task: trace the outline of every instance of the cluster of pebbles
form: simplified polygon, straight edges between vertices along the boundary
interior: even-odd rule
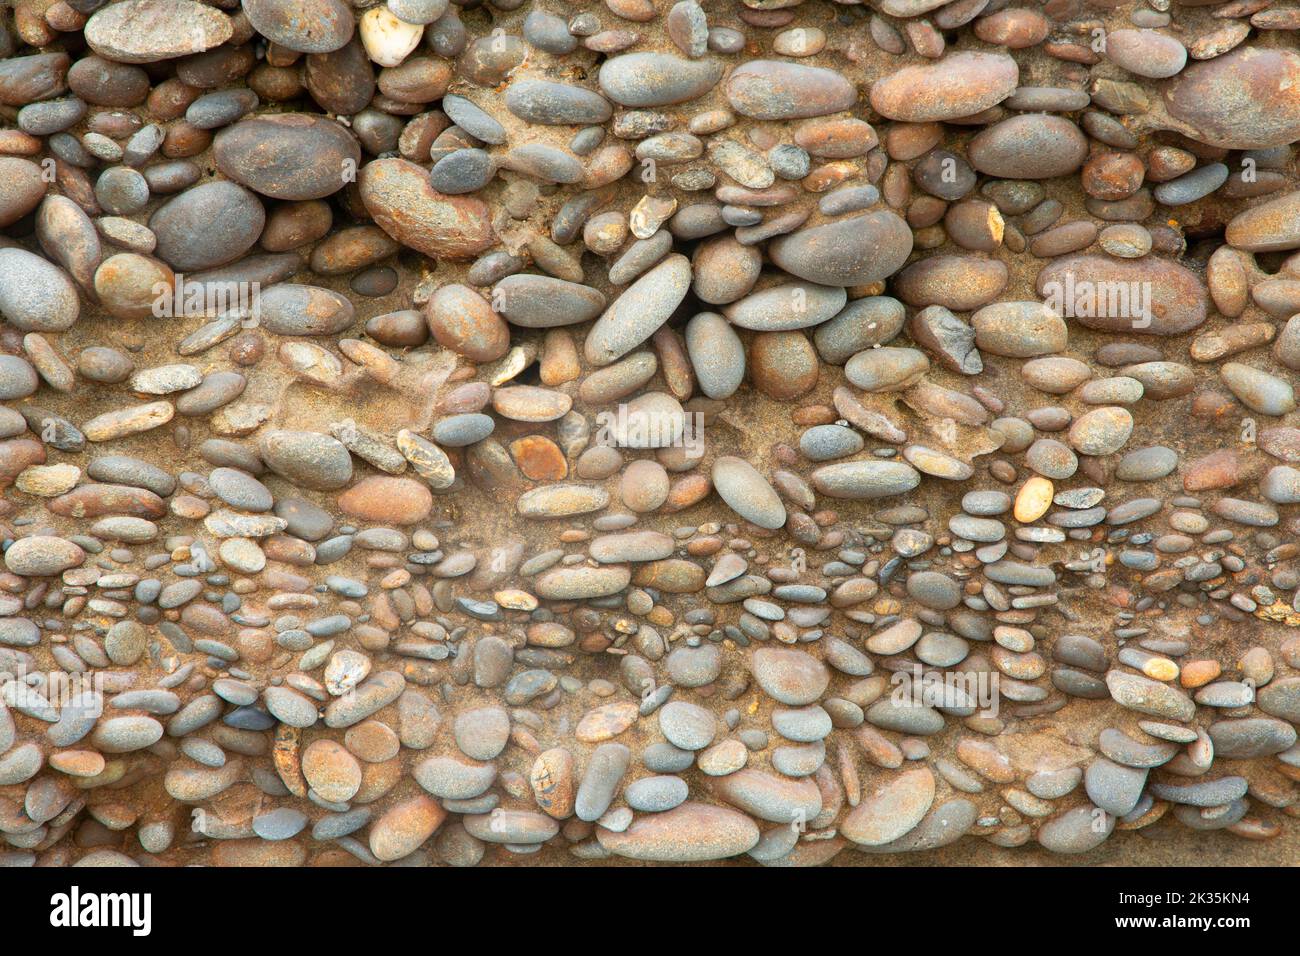
[[[1293,384],[1300,365],[1299,9],[1265,0],[872,0],[583,0],[385,0],[13,0],[0,33],[0,477],[0,864],[443,864],[725,860],[797,866],[968,843],[1067,854],[1160,837],[1195,861],[1202,835],[1285,843],[1300,815],[1300,423]]]

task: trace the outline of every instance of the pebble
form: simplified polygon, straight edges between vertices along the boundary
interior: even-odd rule
[[[0,313],[12,326],[27,332],[55,333],[67,331],[79,319],[80,307],[73,282],[63,270],[38,256],[18,248],[0,249]]]
[[[691,263],[685,256],[675,255],[669,257],[626,289],[601,315],[588,333],[584,346],[584,355],[594,365],[607,365],[643,343],[665,322],[685,296],[691,281]]]
[[[846,816],[842,828],[843,835],[856,844],[876,846],[891,842],[904,836],[919,824],[932,805],[935,797],[936,784],[933,773],[926,767],[906,771],[886,781],[871,795],[867,797]]]
[[[149,63],[206,51],[223,43],[233,35],[233,25],[225,14],[192,0],[126,0],[123,4],[102,8],[94,12],[84,24],[84,34],[87,44],[100,56],[120,63]]]
[[[224,128],[213,140],[213,155],[218,167],[228,178],[261,194],[276,199],[294,201],[318,199],[332,194],[346,184],[346,171],[360,166],[361,150],[354,137],[342,126],[332,121],[307,114],[285,113],[271,116],[246,119]],[[350,21],[351,13],[342,7],[341,11]]]
[[[774,529],[782,527],[786,523],[787,513],[780,499],[765,478],[749,462],[739,458],[727,456],[715,460],[713,467],[712,479],[719,496],[738,514],[762,528]]]
[[[756,824],[743,813],[714,805],[688,801],[669,811],[637,818],[628,829],[619,834],[600,827],[596,832],[598,842],[609,852],[632,859],[657,862],[687,863],[729,858],[747,852],[759,842],[760,832]]]
[[[265,210],[254,194],[234,183],[222,180],[195,186],[166,201],[150,217],[148,225],[156,239],[155,254],[174,270],[193,272],[227,264],[238,258],[256,243],[265,223]]]
[[[1009,55],[992,52],[957,52],[945,56],[930,64],[903,67],[876,81],[872,86],[870,96],[872,108],[888,119],[911,123],[920,123],[951,120],[978,114],[998,104],[1014,92],[1019,82],[1019,71],[1016,61]]]

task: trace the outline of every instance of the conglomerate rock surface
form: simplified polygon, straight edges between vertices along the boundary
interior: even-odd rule
[[[560,863],[1295,862],[1300,751],[1300,424],[1293,387],[1300,362],[1300,60],[1297,9],[1263,0],[1217,2],[650,0],[348,3],[344,0],[14,0],[0,45],[0,864],[519,865]]]

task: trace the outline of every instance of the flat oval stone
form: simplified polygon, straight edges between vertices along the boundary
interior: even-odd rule
[[[0,398],[7,403],[17,398],[25,398],[38,388],[40,381],[30,363],[16,355],[0,355]]]
[[[188,272],[212,268],[236,260],[256,243],[265,223],[265,210],[255,195],[241,186],[228,181],[213,181],[186,190],[162,205],[150,216],[149,225],[157,240],[155,254],[173,268]]]
[[[1187,50],[1178,39],[1151,29],[1122,29],[1109,32],[1106,36],[1105,52],[1108,60],[1139,76],[1160,79],[1176,76],[1187,63]]]
[[[1190,127],[1188,134],[1198,141],[1225,149],[1261,149],[1290,144],[1300,138],[1300,54],[1290,48],[1243,45],[1227,53],[1204,62],[1194,63],[1164,85],[1162,97],[1170,117]]]
[[[731,324],[716,313],[704,312],[693,317],[687,325],[685,335],[687,350],[701,390],[708,398],[725,399],[735,393],[742,383],[745,370],[745,353],[744,346]]]
[[[243,10],[249,22],[258,33],[280,46],[299,53],[320,54],[332,52],[343,47],[353,37],[355,22],[351,9],[341,0],[243,0]]]
[[[654,561],[668,558],[673,553],[674,543],[671,537],[660,532],[646,530],[629,532],[622,534],[602,535],[591,542],[590,550],[591,556],[601,563],[614,563]]]
[[[1195,712],[1195,703],[1179,690],[1146,677],[1121,671],[1112,670],[1106,673],[1106,683],[1114,700],[1122,706],[1138,712],[1161,718],[1186,722],[1191,720]]]
[[[496,161],[488,152],[477,149],[460,149],[452,152],[437,161],[430,173],[430,182],[436,190],[448,195],[454,195],[475,192],[487,185],[496,173]]]
[[[446,816],[446,811],[436,802],[423,795],[418,795],[391,806],[371,825],[368,836],[368,844],[375,857],[382,861],[397,861],[413,853],[439,828]]]
[[[521,495],[516,505],[520,515],[531,518],[550,518],[569,517],[603,509],[609,502],[609,493],[602,488],[575,484],[558,484],[533,489]]]
[[[686,102],[702,96],[714,87],[722,77],[723,67],[719,61],[707,59],[689,60],[663,52],[638,52],[619,55],[605,61],[599,69],[598,82],[604,94],[621,106],[636,108],[658,107]]]
[[[164,731],[164,726],[152,717],[142,716],[125,716],[102,719],[95,728],[90,740],[100,752],[117,754],[140,750],[151,746],[162,738]]]
[[[906,316],[904,305],[891,296],[869,296],[849,302],[841,312],[818,327],[814,333],[814,340],[817,350],[823,361],[832,364],[842,364],[860,351],[890,342],[902,329]]]
[[[559,831],[559,822],[534,811],[497,809],[489,814],[470,814],[463,817],[462,822],[469,834],[481,840],[492,843],[519,844],[526,845],[543,843],[555,836]]]
[[[40,631],[34,622],[24,618],[7,618],[0,621],[0,646],[13,647],[29,647],[34,646],[40,642]]]
[[[715,716],[704,707],[681,700],[672,700],[660,709],[658,717],[660,729],[670,744],[683,750],[700,751],[712,743],[717,731]]]
[[[786,331],[818,325],[840,312],[847,302],[847,294],[843,288],[809,283],[792,283],[767,288],[753,293],[723,308],[723,313],[733,325],[756,331]]]
[[[791,824],[799,820],[810,821],[821,813],[823,804],[821,793],[815,782],[808,779],[795,779],[753,768],[748,768],[720,777],[711,786],[718,797],[758,819],[781,824]]]
[[[760,527],[774,529],[782,527],[785,523],[787,515],[784,506],[776,492],[758,470],[746,460],[731,456],[722,456],[714,461],[712,472],[713,484],[719,495],[737,514]]]
[[[440,419],[433,427],[431,435],[435,442],[444,447],[464,447],[478,442],[491,435],[495,427],[495,420],[489,415],[478,413],[465,413]]]
[[[1085,771],[1084,780],[1086,792],[1094,804],[1109,813],[1118,816],[1125,816],[1137,806],[1147,779],[1147,770],[1120,765],[1100,755],[1091,762]]]
[[[430,298],[425,310],[425,317],[430,332],[439,344],[477,362],[495,361],[505,355],[510,347],[510,333],[502,318],[480,294],[468,286],[453,283],[441,287]]]
[[[921,475],[912,466],[903,462],[868,460],[839,462],[823,466],[812,473],[809,480],[817,491],[830,497],[845,499],[871,499],[906,493],[919,485]]]
[[[1231,759],[1250,759],[1270,756],[1287,750],[1296,744],[1297,730],[1288,722],[1270,717],[1257,717],[1224,720],[1211,724],[1208,730],[1216,756]]]
[[[188,0],[124,0],[100,7],[85,23],[84,33],[87,44],[97,53],[106,59],[122,63],[150,63],[204,52],[225,43],[233,35],[233,24],[228,16],[209,5]]]
[[[46,194],[46,187],[41,168],[28,160],[15,157],[0,157],[0,226],[12,225],[40,205]],[[78,218],[79,207],[63,197],[51,197],[57,199],[52,208],[57,211],[67,211],[57,219],[76,230],[86,218],[83,212]],[[65,231],[59,228],[56,235]],[[91,57],[81,63],[90,62]]]
[[[575,85],[535,79],[521,79],[512,83],[506,92],[505,103],[510,112],[527,122],[545,125],[584,125],[605,123],[612,115],[612,105],[596,92]]]
[[[63,94],[68,89],[66,81],[70,65],[70,56],[63,51],[23,56],[15,56],[11,53],[0,65],[0,101],[9,106],[19,107]]]
[[[791,706],[801,706],[816,702],[825,691],[829,683],[830,672],[820,661],[803,651],[783,648],[760,648],[753,653],[751,668],[755,679],[766,694],[781,703]]]
[[[482,794],[490,787],[496,776],[495,766],[490,763],[478,763],[455,754],[443,756],[433,756],[414,765],[412,773],[417,783],[432,795],[445,799],[472,799]]]
[[[629,806],[635,811],[650,812],[664,812],[684,803],[690,794],[686,782],[679,777],[668,775],[658,775],[641,778],[628,785],[625,789],[623,795]]]
[[[1072,446],[1081,454],[1099,456],[1114,454],[1126,443],[1133,430],[1133,417],[1125,408],[1115,406],[1094,409],[1076,419],[1069,429],[1069,439]]]
[[[268,687],[263,691],[267,709],[279,722],[292,727],[304,728],[314,725],[319,718],[315,704],[304,695],[290,688],[280,687]]]
[[[269,469],[301,487],[317,490],[331,490],[343,487],[350,480],[352,473],[351,456],[344,445],[330,436],[308,431],[277,430],[267,433],[261,438],[258,451]]]
[[[906,261],[913,248],[913,232],[902,219],[892,212],[884,210],[854,216],[780,236],[768,246],[772,262],[787,272],[800,278],[827,286],[856,286],[878,282],[897,272]]]
[[[497,304],[499,314],[510,324],[526,328],[550,328],[585,322],[597,317],[606,307],[606,299],[603,293],[584,285],[549,276],[519,273],[502,279],[493,287],[493,299]]]
[[[429,516],[433,503],[432,494],[424,484],[409,478],[370,475],[339,496],[338,503],[341,512],[364,521],[384,525],[407,525],[419,523]]]
[[[575,798],[575,814],[581,821],[592,822],[602,819],[609,809],[620,783],[630,764],[631,750],[621,743],[603,743],[596,748],[589,759]]]
[[[888,119],[918,123],[950,120],[975,115],[1000,103],[1014,92],[1019,83],[1019,71],[1016,61],[1007,54],[992,52],[959,52],[949,54],[933,63],[903,67],[876,81],[871,88],[870,99],[873,109]]]
[[[262,327],[279,335],[300,336],[334,335],[350,327],[355,319],[355,309],[347,297],[330,289],[293,283],[279,283],[261,293],[259,300]]]
[[[689,291],[691,280],[691,263],[686,256],[675,254],[669,256],[626,289],[605,311],[590,330],[584,344],[584,354],[591,364],[601,366],[610,364],[646,341],[666,322]]]
[[[1229,776],[1206,780],[1199,780],[1189,784],[1153,783],[1150,789],[1153,797],[1186,806],[1203,807],[1224,806],[1244,796],[1247,790],[1248,784],[1245,778],[1238,776]]]
[[[1038,829],[1036,836],[1040,845],[1052,852],[1066,854],[1084,853],[1099,846],[1112,833],[1116,818],[1103,812],[1098,816],[1096,807],[1084,806],[1065,811],[1051,818]]]
[[[917,826],[929,810],[935,797],[936,783],[932,771],[927,767],[920,767],[891,777],[873,794],[864,796],[861,803],[850,811],[841,824],[840,831],[844,836],[855,843],[870,846],[881,845],[900,838]]]
[[[751,291],[760,274],[762,265],[762,253],[752,246],[741,245],[731,234],[704,241],[697,247],[693,257],[693,290],[698,297],[708,304],[720,305],[735,301]]]
[[[213,142],[213,160],[224,175],[258,193],[278,199],[297,201],[323,198],[343,188],[360,166],[361,151],[355,137],[339,123],[325,117],[300,113],[282,113],[245,119],[220,131]]]
[[[631,571],[626,567],[614,566],[595,568],[558,568],[544,573],[536,580],[534,588],[538,596],[546,599],[562,601],[590,599],[619,593],[631,582]]]
[[[1259,690],[1257,697],[1259,709],[1272,716],[1300,724],[1300,677],[1288,677],[1275,680]]]
[[[800,452],[811,461],[826,461],[855,454],[863,449],[865,442],[861,435],[852,429],[835,424],[818,426],[808,429],[800,436],[799,445]]]
[[[492,394],[493,408],[498,414],[515,421],[536,422],[554,421],[566,415],[572,406],[572,398],[565,393],[534,386],[517,385],[496,389]]]
[[[4,552],[4,563],[9,570],[16,574],[24,576],[50,576],[80,565],[85,560],[86,554],[77,544],[58,537],[40,535],[18,539]]]
[[[798,742],[813,742],[822,740],[830,734],[833,728],[831,716],[821,706],[814,706],[792,710],[774,710],[772,715],[773,727],[786,739]]]
[[[453,725],[453,732],[456,743],[462,753],[474,760],[489,761],[499,755],[506,745],[510,731],[510,719],[505,709],[498,706],[487,706],[464,711],[457,715]]]
[[[967,155],[972,166],[982,173],[1008,179],[1046,179],[1070,175],[1080,168],[1088,153],[1088,140],[1074,123],[1062,117],[1049,114],[1021,114],[1002,121],[980,132],[967,146]]]
[[[1016,358],[1031,358],[1063,351],[1067,345],[1068,329],[1064,320],[1046,304],[1035,302],[998,302],[983,307],[972,316],[971,323],[975,333],[975,343],[978,348],[1000,356]]]
[[[80,308],[76,288],[68,274],[44,258],[19,248],[0,249],[0,313],[9,324],[22,331],[51,333],[66,331],[77,321]]]
[[[638,716],[638,709],[635,703],[625,701],[600,706],[586,713],[579,722],[574,732],[577,739],[587,743],[601,742],[612,738],[624,732],[634,724]]]
[[[742,115],[761,120],[785,120],[820,116],[851,108],[857,101],[857,90],[843,75],[831,69],[775,60],[752,60],[733,70],[726,83],[726,95],[733,108]]]
[[[1178,454],[1171,449],[1161,446],[1149,446],[1126,453],[1115,468],[1115,477],[1123,481],[1153,481],[1172,473],[1178,467]]]
[[[1228,222],[1225,237],[1231,247],[1252,252],[1282,251],[1300,247],[1300,191],[1288,193],[1240,212]]]
[[[1109,759],[1129,767],[1148,768],[1162,765],[1172,759],[1177,752],[1177,747],[1165,742],[1150,744],[1137,741],[1117,729],[1109,728],[1102,731],[1099,740],[1099,748]]]
[[[898,347],[883,347],[867,349],[853,356],[845,366],[845,376],[851,383],[867,392],[875,393],[903,390],[916,383],[929,370],[929,361],[921,350]]]
[[[758,826],[746,815],[735,810],[708,804],[688,802],[662,813],[649,814],[635,819],[627,829],[619,833],[598,826],[596,832],[597,840],[604,849],[616,855],[633,859],[657,862],[685,863],[721,859],[745,853],[757,844],[760,838]]]

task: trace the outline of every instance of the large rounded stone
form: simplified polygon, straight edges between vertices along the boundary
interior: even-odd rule
[[[821,285],[840,286],[866,285],[885,279],[900,269],[912,251],[913,235],[906,223],[893,212],[883,210],[853,216],[833,222],[797,231],[774,240],[768,248],[772,262],[792,275]]]
[[[1186,126],[1186,131],[1192,138],[1215,147],[1234,150],[1263,149],[1291,144],[1300,138],[1300,53],[1285,47],[1268,48],[1244,44],[1231,51],[1205,62],[1195,63],[1164,85],[1162,96],[1170,117]]]
[[[157,238],[155,254],[175,270],[189,272],[211,268],[233,261],[241,256],[257,242],[265,222],[265,210],[255,195],[237,184],[225,181],[213,181],[188,189],[162,205],[150,217],[149,226]]]
[[[624,832],[618,833],[599,826],[596,831],[597,839],[606,850],[617,855],[638,860],[679,863],[696,862],[726,858],[746,852],[758,843],[760,832],[756,824],[745,814],[726,808],[702,803],[686,802],[672,810],[638,817]]]
[[[784,648],[764,647],[755,651],[750,666],[756,680],[765,693],[779,702],[791,706],[800,706],[813,703],[819,699],[829,685],[830,673],[823,663],[804,651]]]
[[[0,313],[9,324],[22,331],[37,332],[64,332],[75,323],[79,315],[79,301],[76,289],[67,273],[40,256],[18,248],[0,249]]]
[[[344,46],[354,34],[355,22],[351,8],[342,0],[243,0],[243,10],[253,28],[263,36],[286,49],[302,53],[319,54],[332,52]]]
[[[871,88],[870,99],[873,108],[888,119],[913,123],[944,121],[975,115],[1001,102],[1014,92],[1019,82],[1019,70],[1015,60],[1005,53],[964,51],[950,54],[932,63],[902,67],[878,79]]]
[[[490,248],[495,240],[487,205],[477,198],[464,196],[445,196],[434,189],[424,168],[402,159],[387,158],[371,161],[361,171],[358,182],[361,198],[367,210],[381,228],[399,242],[431,257],[458,259],[474,257]]]
[[[331,490],[343,487],[350,480],[352,473],[351,455],[343,444],[330,436],[308,431],[281,431],[265,433],[259,444],[259,451],[264,462],[271,470],[297,485],[314,490]]]
[[[722,76],[723,66],[719,61],[707,59],[687,60],[667,53],[653,52],[635,52],[612,57],[601,65],[598,76],[599,85],[606,96],[622,106],[634,108],[657,107],[682,103],[699,97],[714,87]]]
[[[80,565],[86,558],[85,552],[76,544],[61,538],[45,535],[17,539],[4,553],[4,563],[11,572],[24,576],[51,576]]]
[[[590,330],[584,345],[585,357],[594,365],[608,365],[643,343],[666,322],[689,291],[691,280],[691,263],[685,256],[674,253],[626,289],[605,311]]]
[[[124,0],[102,6],[91,15],[84,28],[85,41],[95,52],[106,59],[122,63],[148,63],[200,53],[225,43],[233,35],[233,25],[229,17],[214,7],[191,0]]]
[[[260,116],[243,120],[218,132],[213,144],[213,161],[227,177],[259,193],[276,199],[298,201],[322,198],[336,192],[354,179],[361,160],[361,151],[355,137],[339,123],[322,116],[300,113],[286,113]]]
[[[733,70],[726,83],[727,99],[739,114],[762,120],[786,120],[819,116],[851,108],[857,100],[857,90],[845,77],[834,70],[786,61],[768,60],[751,60]]]

